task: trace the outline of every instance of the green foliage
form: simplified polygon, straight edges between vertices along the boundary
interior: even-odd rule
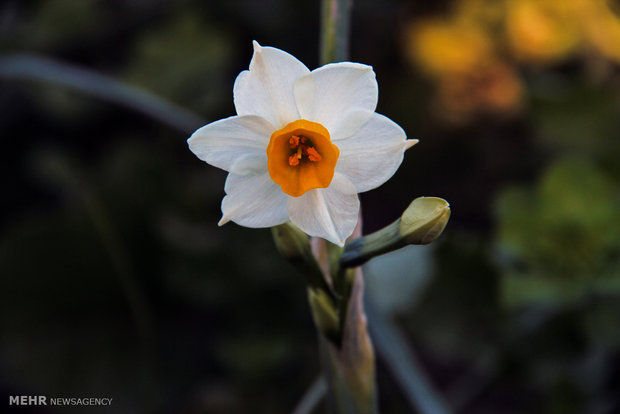
[[[557,162],[546,171],[536,189],[511,188],[504,191],[498,199],[497,206],[499,225],[499,248],[505,261],[507,273],[503,280],[503,295],[508,304],[515,305],[530,301],[572,301],[592,290],[614,291],[620,294],[620,276],[618,256],[620,252],[620,221],[618,201],[613,184],[594,164],[583,159],[567,158]]]
[[[17,31],[17,36],[19,43],[36,50],[48,50],[78,38],[94,36],[105,24],[106,19],[104,2],[100,0],[84,0],[78,2],[56,1],[44,1],[31,11],[32,15],[30,20]]]
[[[601,85],[585,82],[578,78],[569,78],[545,76],[541,76],[531,83],[532,92],[534,96],[532,103],[532,115],[537,128],[537,132],[543,144],[550,148],[568,150],[581,154],[601,156],[610,151],[616,153],[618,149],[615,143],[619,126],[617,97],[610,91],[602,90]]]
[[[125,70],[125,79],[132,83],[201,113],[211,110],[221,102],[222,97],[230,98],[231,94],[232,81],[224,76],[228,71],[232,55],[227,33],[220,29],[212,20],[199,17],[196,13],[183,12],[175,15],[169,20],[146,31],[137,38],[132,48],[130,59]]]

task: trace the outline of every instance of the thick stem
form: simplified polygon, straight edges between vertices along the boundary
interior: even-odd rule
[[[337,300],[333,302],[338,323],[337,335],[319,329],[319,344],[321,352],[323,369],[328,386],[328,405],[330,412],[340,414],[377,414],[377,401],[375,377],[375,357],[367,326],[366,317],[363,306],[363,296],[364,286],[361,268],[347,269],[338,265],[338,259],[342,253],[342,249],[331,248],[324,239],[313,239],[313,252],[326,279],[332,281],[332,285],[337,293]],[[357,224],[351,238],[361,237],[361,212]],[[319,303],[315,302],[312,309],[316,321],[321,314],[317,312]]]
[[[328,385],[328,404],[332,412],[340,414],[373,414],[377,412],[374,351],[368,332],[363,306],[363,282],[361,269],[349,270],[340,267],[339,260],[343,250],[329,247],[324,240],[314,240],[313,249],[325,278],[339,295],[335,303],[339,331],[337,336],[339,340],[335,341],[319,329],[319,339],[323,365]],[[320,59],[322,64],[348,60],[349,29],[352,0],[322,0],[321,47]],[[361,237],[361,213],[358,224],[352,237]]]
[[[345,309],[341,314],[345,321],[341,326],[341,339],[338,345],[319,332],[319,338],[323,367],[328,384],[328,405],[332,413],[343,414],[377,414],[377,400],[375,378],[375,363],[374,350],[368,333],[366,316],[363,307],[363,281],[361,269],[356,269],[351,282],[351,287],[348,298],[339,304]]]

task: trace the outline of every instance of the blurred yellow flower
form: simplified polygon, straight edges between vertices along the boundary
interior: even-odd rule
[[[588,47],[607,60],[620,64],[620,0],[456,0],[448,14],[441,17],[425,18],[412,22],[406,29],[406,47],[405,52],[413,64],[436,83],[436,101],[443,117],[453,121],[465,121],[480,112],[502,114],[510,114],[523,106],[524,86],[514,65],[515,61],[531,65],[556,64],[577,55],[585,58],[584,49]]]
[[[434,18],[412,23],[407,34],[408,46],[407,53],[414,63],[418,64],[421,69],[429,75],[442,76],[448,73],[468,71],[484,62],[488,61],[493,53],[493,46],[487,34],[477,26],[470,24],[456,22],[440,18]]]
[[[597,51],[605,57],[614,61],[620,64],[620,2],[611,0],[574,0],[578,6],[579,11],[579,15],[582,19],[584,31],[588,41]]]
[[[552,63],[566,58],[577,49],[581,42],[581,33],[577,16],[575,12],[573,0],[507,0],[506,17],[506,30],[509,43],[511,48],[518,59],[535,63]],[[589,2],[594,0],[584,0]]]
[[[440,80],[438,87],[438,103],[440,112],[443,117],[453,122],[465,122],[474,116],[481,113],[492,114],[514,114],[521,108],[524,94],[524,87],[518,75],[512,66],[500,61],[495,61],[475,70],[455,76],[446,77]]]
[[[501,0],[461,0],[455,4],[454,17],[461,22],[475,25],[484,26],[491,29],[502,24],[505,13],[505,1]]]

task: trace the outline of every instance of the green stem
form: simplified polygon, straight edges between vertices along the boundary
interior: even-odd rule
[[[343,268],[339,261],[343,249],[335,249],[325,241],[327,254],[322,268],[338,295],[336,306],[338,321],[338,342],[332,341],[319,331],[319,344],[322,356],[322,363],[328,386],[328,406],[331,412],[341,414],[373,414],[377,412],[376,388],[374,366],[374,353],[366,325],[363,307],[363,281],[360,268],[356,270]],[[321,45],[320,57],[323,64],[348,60],[350,15],[353,0],[322,0]],[[358,227],[358,237],[361,236],[361,227]]]
[[[336,306],[338,329],[337,342],[319,330],[319,344],[322,356],[322,363],[328,386],[328,406],[331,412],[341,414],[375,414],[377,410],[374,353],[367,329],[363,308],[363,281],[360,269],[355,270],[343,268],[338,262],[343,250],[332,248],[325,244],[327,254],[321,259],[318,255],[319,265],[324,273],[325,280],[330,280],[338,295]],[[321,64],[347,60],[350,16],[352,0],[322,0],[321,49]],[[319,307],[315,300],[313,312],[316,316]],[[356,231],[361,235],[361,226]]]
[[[340,317],[345,319],[341,327],[341,338],[340,343],[335,343],[324,335],[319,335],[319,345],[322,357],[322,363],[328,385],[328,406],[333,414],[374,414],[378,413],[376,389],[374,350],[368,333],[365,314],[363,308],[363,280],[360,268],[352,272],[351,286],[347,298],[340,302]]]
[[[320,56],[322,64],[348,60],[350,13],[352,6],[352,0],[322,0],[321,42],[321,52]]]

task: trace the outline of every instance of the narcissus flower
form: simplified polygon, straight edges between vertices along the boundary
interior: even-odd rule
[[[348,62],[329,64],[311,71],[293,56],[279,49],[261,46],[254,41],[254,52],[249,69],[240,73],[235,81],[233,93],[237,115],[211,123],[197,130],[188,141],[190,149],[199,159],[229,172],[225,186],[226,195],[222,202],[223,216],[218,225],[231,221],[251,228],[270,227],[290,221],[309,235],[323,238],[340,245],[350,236],[358,220],[359,200],[357,193],[376,188],[390,178],[401,164],[404,152],[418,140],[407,140],[405,132],[391,120],[375,112],[379,89],[371,66]]]

